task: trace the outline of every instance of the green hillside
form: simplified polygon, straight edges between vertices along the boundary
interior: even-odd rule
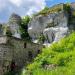
[[[21,75],[75,75],[75,32],[73,32],[73,33],[66,37],[60,40],[59,42],[52,44],[49,48],[45,48],[43,49],[41,54],[40,54],[35,58],[33,63],[27,66],[27,70],[23,69],[25,70],[23,70]]]

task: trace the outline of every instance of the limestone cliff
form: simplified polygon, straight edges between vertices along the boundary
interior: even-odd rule
[[[73,18],[72,18],[73,17],[71,13],[73,13],[73,11],[75,11],[74,7],[75,3],[71,4],[70,7],[71,8],[70,11],[71,13],[68,13],[67,9],[66,11],[64,9],[66,9],[66,8],[64,8],[64,4],[63,4],[62,10],[60,10],[59,12],[50,13],[47,15],[44,16],[44,15],[39,15],[32,18],[32,20],[30,22],[28,26],[28,32],[31,38],[32,38],[32,40],[34,43],[39,43],[39,38],[40,36],[43,35],[45,39],[44,39],[44,41],[42,42],[44,45],[50,45],[50,43],[55,42],[66,36],[68,33],[69,30],[70,30],[70,27],[72,29],[74,28],[74,25],[75,23],[72,22],[73,20],[72,20]],[[71,18],[72,21],[70,21],[70,22],[72,22],[72,23],[69,23],[69,20],[71,20],[69,18]],[[67,12],[66,12],[67,11]],[[75,20],[75,19],[74,19]],[[72,24],[73,23],[73,24]]]

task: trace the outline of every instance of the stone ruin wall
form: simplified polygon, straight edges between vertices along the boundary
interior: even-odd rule
[[[17,65],[17,69],[23,68],[26,64],[30,63],[33,58],[37,55],[39,50],[41,50],[43,46],[39,45],[40,44],[35,44],[31,42],[26,42],[20,39],[15,38],[11,37],[6,44],[0,44],[0,74],[2,75],[2,73],[7,72],[10,68],[11,61],[14,60],[16,65]],[[32,58],[29,59],[29,56],[28,52],[31,52],[32,54]],[[24,48],[24,43],[26,43],[26,45]]]

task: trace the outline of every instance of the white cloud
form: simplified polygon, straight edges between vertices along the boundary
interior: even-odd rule
[[[45,1],[46,0],[14,0],[16,1],[12,0],[8,0],[19,8],[19,10],[22,9],[26,10],[24,11],[28,13],[26,14],[30,14],[29,15],[40,10],[44,8],[46,4]]]
[[[33,3],[31,4],[32,5],[30,8],[29,11],[27,12],[28,15],[32,14],[33,12],[38,12],[39,10],[43,9],[45,6],[46,5],[45,0],[41,0],[39,1],[39,0],[33,1]],[[32,4],[33,4],[33,5]]]
[[[23,0],[9,0],[10,2],[17,6],[20,6],[21,5]]]
[[[6,12],[8,12],[10,14],[14,12],[20,14],[18,15],[23,15],[21,16],[28,14],[29,15],[35,13],[33,12],[37,12],[42,9],[46,6],[45,0],[0,0],[0,12],[3,12],[1,11],[6,10]]]

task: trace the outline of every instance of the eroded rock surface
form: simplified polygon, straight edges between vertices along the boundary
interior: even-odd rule
[[[12,35],[13,36],[19,38],[21,38],[20,33],[19,27],[21,23],[21,17],[14,13],[10,16],[8,24],[10,28]]]
[[[40,16],[42,15],[37,16],[31,20],[28,26],[28,32],[30,36],[32,39],[33,40],[38,40],[38,38],[42,33],[44,35],[45,39],[44,43],[46,46],[49,42],[49,44],[53,42],[57,41],[65,36],[66,36],[66,35],[68,31],[68,25],[67,27],[68,23],[68,18],[66,14],[62,11],[58,13],[56,13],[50,14],[46,16]]]

